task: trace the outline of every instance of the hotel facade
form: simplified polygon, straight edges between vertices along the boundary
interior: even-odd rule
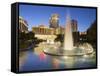
[[[27,33],[28,31],[28,25],[26,21],[21,17],[19,15],[19,31],[22,32]]]
[[[58,28],[59,26],[59,15],[57,14],[52,14],[51,19],[50,17],[49,24],[50,24],[49,27],[52,28]]]

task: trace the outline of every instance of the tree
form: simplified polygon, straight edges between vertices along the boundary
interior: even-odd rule
[[[34,33],[30,31],[30,32],[27,33],[27,39],[29,40],[33,40],[35,38],[35,34]]]
[[[64,38],[64,34],[58,34],[55,40],[56,41],[60,41],[62,43]]]
[[[26,34],[23,32],[19,32],[19,39],[22,40],[26,40]]]
[[[94,45],[96,45],[97,39],[97,24],[95,20],[93,24],[92,23],[89,29],[87,31],[87,38],[88,42]]]

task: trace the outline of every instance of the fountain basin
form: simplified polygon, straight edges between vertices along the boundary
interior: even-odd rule
[[[63,47],[58,47],[53,45],[53,46],[48,47],[43,50],[45,54],[57,56],[80,56],[92,54],[94,52],[92,46],[90,46],[90,45],[86,43],[85,45],[84,43],[82,47],[82,45],[78,47],[74,47],[73,50],[64,50]]]

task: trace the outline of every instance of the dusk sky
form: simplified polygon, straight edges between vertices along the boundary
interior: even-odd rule
[[[76,8],[70,7],[60,7],[44,6],[28,5],[20,5],[19,8],[19,16],[20,16],[25,20],[26,20],[29,26],[28,25],[29,30],[31,30],[33,26],[37,26],[41,24],[46,25],[44,26],[49,26],[49,20],[52,14],[56,14],[55,13],[59,15],[59,24],[64,27],[66,23],[67,19],[66,21],[66,17],[68,12],[68,10],[71,18],[72,19],[73,19],[77,20],[78,24],[78,30],[81,31],[86,31],[89,26],[90,28],[91,22],[92,24],[95,19],[96,21],[96,9],[92,8],[78,8],[74,7]]]

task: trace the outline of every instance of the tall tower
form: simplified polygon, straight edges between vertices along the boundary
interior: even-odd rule
[[[78,24],[77,20],[73,20],[75,19],[71,20],[72,29],[73,37],[73,41],[75,47],[78,43],[79,41],[79,33],[78,28]]]
[[[57,14],[53,14],[50,19],[49,24],[50,22],[50,28],[58,28],[59,26],[59,15]]]
[[[77,32],[78,30],[77,26],[78,27],[77,25],[77,21],[75,20],[71,20],[72,30],[72,32]]]
[[[72,31],[71,22],[69,14],[67,16],[67,22],[65,28],[64,41],[64,50],[72,50],[73,48],[73,42]]]

